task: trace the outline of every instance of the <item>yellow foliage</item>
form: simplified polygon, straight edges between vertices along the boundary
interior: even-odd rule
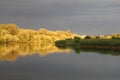
[[[4,36],[6,34],[10,34],[9,31],[5,30],[6,29],[1,29],[0,32],[0,36]]]
[[[6,34],[3,36],[1,36],[1,38],[3,41],[4,42],[13,42],[13,36],[10,34]]]
[[[9,34],[16,35],[19,33],[19,27],[18,29],[17,25],[13,24],[7,24],[6,26],[6,30],[7,30],[11,33]]]
[[[13,42],[19,42],[19,40],[18,36],[14,35],[13,38]]]
[[[39,43],[44,42],[53,43],[54,41],[68,38],[74,38],[76,36],[80,36],[76,34],[73,34],[69,31],[71,30],[62,31],[58,30],[54,31],[46,30],[48,29],[41,28],[38,30],[24,29],[19,28],[16,24],[1,24],[0,27],[0,40],[3,40],[0,42],[25,42],[29,43],[27,42],[33,42],[31,43],[36,42],[34,43],[39,42]]]
[[[17,36],[18,36],[20,42],[28,42],[29,40],[29,33],[25,30],[23,30],[19,32]]]
[[[0,30],[6,29],[6,25],[4,24],[0,24]]]

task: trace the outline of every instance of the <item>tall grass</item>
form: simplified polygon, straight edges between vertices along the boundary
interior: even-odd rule
[[[62,40],[56,41],[56,46],[60,48],[68,48],[73,49],[78,55],[80,52],[81,51],[88,51],[97,52],[101,54],[108,54],[117,56],[120,55],[120,39],[74,39],[76,38],[69,40]]]
[[[80,40],[80,44],[81,46],[84,45],[95,45],[98,46],[96,45],[103,46],[120,46],[120,39],[83,39],[85,40]]]

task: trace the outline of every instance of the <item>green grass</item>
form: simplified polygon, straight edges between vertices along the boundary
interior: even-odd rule
[[[103,46],[120,46],[120,39],[73,39],[69,40],[68,39],[64,40],[59,40],[54,43],[59,44],[72,45],[82,45],[80,46],[85,45],[90,45]]]
[[[80,45],[95,45],[98,46],[96,45],[103,46],[120,46],[120,40],[118,39],[82,39],[84,40],[80,40]]]
[[[107,54],[114,55],[118,56],[116,55],[120,55],[120,39],[81,39],[76,38],[72,39],[68,40],[69,39],[64,40],[60,40],[55,42],[55,45],[60,48],[65,48],[63,49],[68,48],[73,49],[77,54],[81,52],[79,51],[87,51],[98,52],[102,54]]]

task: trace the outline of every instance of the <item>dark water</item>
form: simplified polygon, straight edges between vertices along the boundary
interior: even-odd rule
[[[35,53],[31,55],[21,56],[17,56],[16,60],[7,59],[10,57],[5,58],[5,55],[0,62],[0,80],[120,80],[120,56],[104,55],[100,54],[96,52],[85,52],[81,51],[80,54],[76,54],[73,50],[69,53],[63,52],[62,53],[58,52],[56,52],[49,54],[45,56],[39,56],[39,53]],[[9,56],[17,53],[14,52],[19,52],[14,49],[11,53]],[[18,53],[21,54],[21,51]],[[12,53],[13,52],[15,53]]]

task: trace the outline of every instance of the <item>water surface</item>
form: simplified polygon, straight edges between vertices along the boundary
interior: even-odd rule
[[[0,46],[0,80],[119,80],[120,78],[120,69],[119,71],[120,65],[120,56],[114,56],[107,54],[106,56],[105,54],[103,55],[97,52],[91,51],[83,51],[81,50],[80,54],[76,54],[74,50],[67,49],[63,50],[59,49],[53,45],[52,44],[13,44],[9,45],[5,44]]]

